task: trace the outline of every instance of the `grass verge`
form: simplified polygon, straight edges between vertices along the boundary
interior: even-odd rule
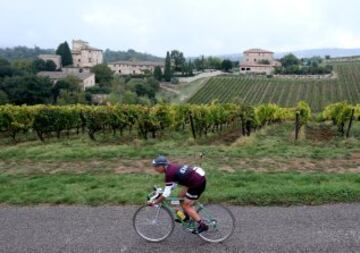
[[[202,202],[220,202],[241,205],[257,205],[261,206],[276,205],[286,205],[307,204],[311,205],[341,202],[355,202],[360,201],[360,174],[350,173],[343,174],[315,172],[310,173],[288,172],[280,172],[266,173],[239,171],[232,173],[221,172],[213,169],[208,171],[208,183],[206,191],[202,198]],[[146,194],[154,184],[161,184],[163,179],[162,175],[155,175],[136,173],[115,174],[111,173],[66,173],[25,175],[19,174],[8,174],[2,173],[0,177],[0,203],[15,205],[50,204],[81,204],[92,205],[115,204],[139,204],[144,203]]]

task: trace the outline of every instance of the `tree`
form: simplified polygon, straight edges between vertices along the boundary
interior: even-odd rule
[[[33,62],[31,60],[21,59],[17,59],[19,60],[14,60],[11,65],[12,65],[12,67],[19,71],[24,72],[28,74],[32,74],[35,73],[33,66]]]
[[[11,66],[3,65],[2,67],[0,64],[0,80],[5,77],[9,77],[14,75],[14,71],[12,67],[11,69]]]
[[[58,104],[60,105],[77,104],[86,104],[87,102],[86,98],[85,97],[85,93],[81,91],[82,92],[70,92],[63,90],[61,90],[60,95],[58,100]]]
[[[166,59],[165,58],[165,63],[164,78],[166,82],[170,82],[172,76],[171,65],[171,60],[169,52],[167,52]]]
[[[0,66],[10,66],[10,62],[9,61],[5,59],[0,57]]]
[[[203,71],[204,70],[206,66],[204,65],[206,65],[205,62],[205,57],[203,55],[199,58],[197,58],[194,60],[194,64],[195,68],[199,71]]]
[[[73,76],[68,76],[68,77],[58,80],[52,88],[51,91],[51,93],[53,97],[53,103],[56,104],[59,97],[62,91],[63,92],[64,91],[68,93],[79,93],[81,90],[79,85],[80,81],[77,77]]]
[[[160,85],[159,81],[152,77],[150,77],[146,79],[146,84],[150,87],[155,91],[158,91],[160,89]]]
[[[172,64],[173,62],[173,70],[176,72],[182,72],[182,67],[184,66],[185,60],[183,53],[177,50],[172,50],[170,54],[171,62]]]
[[[73,60],[72,56],[71,51],[67,42],[65,40],[65,42],[60,44],[57,49],[56,52],[56,54],[61,56],[62,60],[62,65],[64,66],[68,66],[73,64]]]
[[[51,102],[51,95],[52,83],[49,78],[39,77],[32,75],[25,76],[6,77],[0,84],[0,90],[2,90],[7,94],[9,102],[20,105],[23,104],[33,105],[34,104],[45,104]]]
[[[45,71],[46,69],[46,62],[42,59],[37,59],[33,61],[33,71],[36,73],[41,71]]]
[[[211,57],[211,56],[207,58],[208,67],[212,69],[222,69],[222,63],[221,59],[216,57]]]
[[[287,68],[294,65],[300,65],[301,61],[293,54],[290,54],[292,53],[286,55],[280,60],[283,67],[286,68]]]
[[[183,70],[186,76],[193,76],[193,65],[190,59],[188,63],[187,61],[184,65]]]
[[[223,70],[227,72],[231,69],[232,69],[233,65],[231,61],[229,60],[223,60],[221,65]]]
[[[136,104],[138,102],[138,98],[136,94],[135,93],[130,91],[126,91],[123,96],[122,99],[122,103],[127,104]]]
[[[101,87],[111,87],[111,81],[113,77],[113,71],[105,64],[98,64],[91,68],[91,72],[95,74],[96,84],[97,82],[100,86]]]
[[[161,81],[162,77],[162,72],[160,66],[156,66],[154,70],[154,73],[153,74],[155,79],[159,81]]]
[[[56,65],[54,62],[55,61],[49,60],[47,60],[45,64],[45,67],[46,71],[56,71],[57,66]]]
[[[0,90],[0,105],[1,105],[5,104],[9,102],[8,97],[6,93],[4,91]]]

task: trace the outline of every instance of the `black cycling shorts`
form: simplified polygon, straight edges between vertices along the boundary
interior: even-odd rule
[[[192,187],[188,189],[185,195],[186,198],[191,200],[195,200],[199,199],[201,195],[204,191],[206,187],[206,180],[204,179],[203,183],[195,187]]]

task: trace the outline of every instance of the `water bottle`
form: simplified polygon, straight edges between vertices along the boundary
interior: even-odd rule
[[[176,210],[176,214],[179,220],[183,221],[186,217],[183,211],[180,210]]]

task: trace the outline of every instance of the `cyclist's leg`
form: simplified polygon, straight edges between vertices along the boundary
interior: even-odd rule
[[[191,200],[186,197],[185,198],[181,205],[185,213],[189,215],[193,220],[197,221],[197,222],[201,220],[201,218],[199,214],[196,211],[193,206],[195,202],[194,200]]]
[[[199,215],[193,207],[194,204],[197,199],[199,199],[199,198],[204,191],[206,187],[206,181],[204,181],[200,186],[193,188],[189,188],[186,193],[185,196],[185,198],[181,205],[184,210],[192,219],[196,221],[200,221],[201,219],[200,215]]]
[[[182,198],[184,198],[186,194],[187,190],[188,192],[188,187],[184,186],[181,188],[180,194],[179,192],[179,197]]]

